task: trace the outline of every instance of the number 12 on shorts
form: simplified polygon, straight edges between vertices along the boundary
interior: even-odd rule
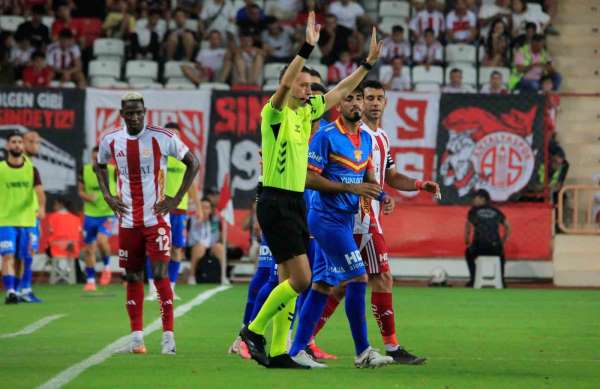
[[[170,239],[168,235],[159,235],[155,240],[155,241],[158,245],[159,251],[163,251],[167,252],[170,251]]]

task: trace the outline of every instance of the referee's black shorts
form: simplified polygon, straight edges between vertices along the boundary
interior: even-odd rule
[[[309,234],[306,219],[306,208],[303,193],[290,191],[269,187],[263,187],[257,205],[257,217],[264,236],[277,264],[279,264],[299,255],[306,254],[309,240]]]

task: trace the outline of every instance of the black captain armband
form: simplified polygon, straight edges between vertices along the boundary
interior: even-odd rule
[[[299,50],[297,55],[305,59],[308,59],[311,53],[314,48],[314,46],[309,44],[310,43],[305,42],[301,47]]]

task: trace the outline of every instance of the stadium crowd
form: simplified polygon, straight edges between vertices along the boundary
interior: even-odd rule
[[[322,32],[312,64],[331,85],[350,74],[367,52],[366,35],[373,25],[377,26],[379,35],[385,38],[381,64],[371,74],[391,90],[441,91],[451,93],[506,93],[512,91],[530,91],[559,90],[561,79],[545,46],[545,35],[559,33],[550,25],[556,10],[556,0],[528,2],[521,0],[414,0],[410,2],[377,0],[352,1],[282,0],[278,1],[180,0],[7,0],[1,2],[0,85],[50,86],[161,87],[160,81],[170,88],[192,88],[204,84],[255,89],[276,87],[278,68],[268,65],[287,63],[302,43],[302,33],[309,10],[315,10]],[[150,83],[142,83],[135,75],[137,67],[127,61],[151,61]]]

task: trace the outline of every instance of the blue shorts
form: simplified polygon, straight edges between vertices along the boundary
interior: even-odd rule
[[[36,218],[36,225],[33,227],[27,227],[30,239],[30,246],[33,252],[36,253],[39,247],[40,225],[40,220]]]
[[[309,242],[307,252],[307,256],[309,261],[309,265],[312,272],[314,264],[314,259],[320,250],[319,244],[315,238],[311,236],[309,240]]]
[[[176,248],[184,248],[186,245],[186,224],[188,216],[185,214],[173,213],[168,216],[170,216],[171,232],[171,236],[172,246]]]
[[[262,235],[261,240],[259,247],[258,261],[257,266],[259,268],[270,268],[274,262],[272,253],[270,249],[267,244],[266,239]]]
[[[354,219],[354,214],[334,213],[326,213],[311,209],[308,214],[308,221],[309,229],[317,241],[320,250],[316,250],[313,266],[313,282],[321,282],[331,286],[335,286],[344,281],[366,274],[366,270],[353,235]]]
[[[16,259],[23,259],[29,255],[31,248],[31,234],[30,230],[34,227],[18,227],[2,226],[0,229],[0,254],[1,256],[14,254]]]
[[[84,215],[84,220],[83,232],[84,236],[84,241],[86,244],[90,244],[96,241],[98,234],[102,234],[110,238],[113,234],[113,231],[116,225],[116,219],[114,216],[100,217],[96,217]]]

